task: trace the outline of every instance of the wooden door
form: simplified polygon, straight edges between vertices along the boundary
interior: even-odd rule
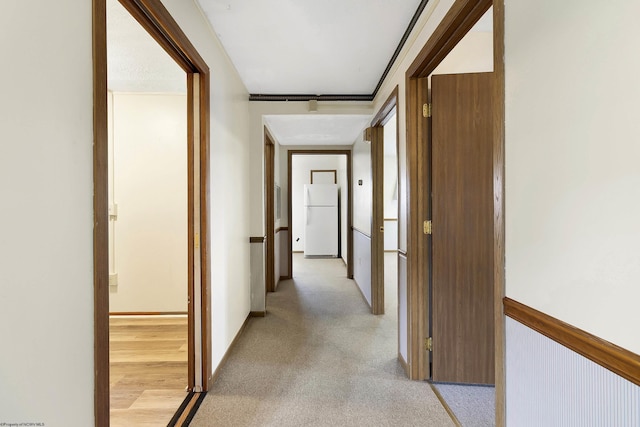
[[[432,77],[432,201],[433,234],[432,239],[432,332],[433,342],[432,365],[432,380],[439,382],[494,384],[493,233],[492,132],[492,95],[493,73],[476,74],[436,75]]]
[[[266,247],[265,278],[265,292],[275,292],[277,284],[275,277],[275,181],[275,146],[273,138],[265,125],[264,130],[265,150],[264,154],[265,158],[265,225]]]
[[[384,314],[384,212],[384,149],[383,128],[381,124],[370,128],[371,140],[372,184],[372,215],[371,238],[371,310],[373,314],[379,315]]]

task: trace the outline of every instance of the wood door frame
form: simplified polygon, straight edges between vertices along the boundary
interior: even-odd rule
[[[384,314],[385,308],[384,283],[384,146],[383,127],[391,119],[391,114],[398,103],[398,86],[396,86],[374,117],[371,123],[371,152],[372,174],[372,205],[371,250],[371,308],[372,314],[379,315]],[[398,149],[398,115],[396,110],[396,154]]]
[[[275,197],[275,140],[266,126],[264,126],[265,190],[265,226],[266,248],[265,275],[265,288],[266,292],[275,292],[277,285],[275,278],[275,247],[274,243],[275,235],[275,211],[274,213]]]
[[[126,9],[187,74],[188,156],[188,184],[189,312],[189,387],[193,387],[197,376],[201,376],[203,392],[207,390],[211,371],[210,306],[210,240],[208,234],[209,210],[209,120],[210,74],[208,66],[160,0],[118,0]],[[108,427],[110,421],[109,380],[109,299],[108,278],[109,270],[108,247],[108,136],[107,113],[107,49],[106,0],[93,0],[92,18],[93,80],[93,128],[94,148],[93,152],[94,226],[93,264],[94,274],[94,403],[95,426]],[[201,322],[195,325],[192,317],[194,301],[200,301]],[[199,266],[200,288],[196,294],[193,286],[195,265]],[[201,351],[196,355],[193,345],[196,334],[201,338]],[[201,360],[202,372],[195,372],[195,358]]]
[[[292,234],[292,202],[291,198],[292,190],[292,157],[295,155],[345,155],[347,168],[347,185],[348,189],[347,200],[347,263],[347,277],[353,280],[353,243],[352,220],[352,195],[353,191],[352,184],[352,175],[351,150],[318,150],[311,149],[307,150],[288,150],[288,157],[287,170],[288,176],[287,180],[288,186],[287,190],[288,218],[289,227],[288,240],[288,277],[293,279],[293,256],[292,245],[293,241]]]
[[[428,119],[422,119],[422,96],[427,94],[423,82],[488,9],[493,5],[493,46],[495,83],[493,98],[494,109],[493,116],[494,138],[493,142],[494,254],[495,355],[496,425],[505,425],[504,318],[502,303],[505,282],[504,261],[504,111],[504,0],[456,0],[406,72],[407,119],[407,195],[410,205],[408,211],[408,282],[411,304],[410,311],[411,325],[409,357],[417,359],[410,369],[410,378],[423,380],[428,377],[427,359],[423,344],[428,328],[426,313],[419,308],[428,305],[426,285],[429,279],[430,268],[420,268],[426,260],[424,250],[429,247],[423,241],[422,222],[430,217],[428,202],[423,196],[419,186],[429,178],[429,160],[423,151],[422,136],[429,131]]]

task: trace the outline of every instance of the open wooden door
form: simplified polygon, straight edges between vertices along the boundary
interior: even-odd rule
[[[384,203],[384,145],[383,128],[380,124],[367,129],[370,133],[371,143],[372,181],[372,214],[371,237],[371,310],[373,314],[378,315],[384,314]]]
[[[493,384],[495,380],[494,361],[493,204],[493,131],[492,95],[494,80],[493,72],[476,74],[432,75],[432,218],[433,222],[432,247],[432,332],[433,342],[432,365],[432,380],[438,382]]]
[[[264,137],[265,145],[264,149],[265,173],[265,232],[266,243],[265,266],[265,288],[266,292],[275,292],[277,284],[275,276],[275,178],[275,146],[274,139],[265,125],[264,130]]]

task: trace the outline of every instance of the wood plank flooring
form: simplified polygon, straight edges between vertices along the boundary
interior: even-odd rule
[[[127,317],[111,316],[110,321],[110,402],[111,426],[166,426],[186,396],[188,368],[187,361],[187,316],[133,316]]]

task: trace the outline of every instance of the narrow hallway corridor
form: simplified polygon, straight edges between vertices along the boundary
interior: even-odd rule
[[[397,317],[395,301],[387,304],[387,315],[372,316],[354,282],[346,278],[346,271],[341,259],[305,259],[297,253],[294,262],[294,280],[281,281],[277,292],[267,295],[267,317],[250,319],[244,333],[239,339],[218,379],[212,386],[190,425],[195,426],[439,426],[455,425],[427,383],[407,380],[397,359]]]

